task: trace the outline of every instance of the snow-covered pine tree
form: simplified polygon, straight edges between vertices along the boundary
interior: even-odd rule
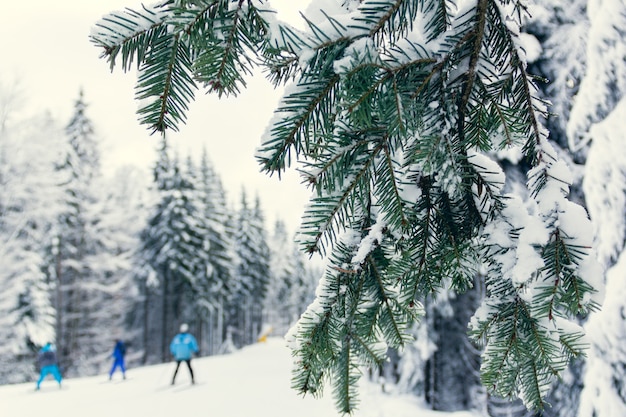
[[[103,309],[110,312],[108,317],[110,330],[106,332],[109,337],[106,344],[107,354],[111,353],[111,337],[123,339],[127,344],[128,351],[127,362],[130,366],[141,363],[143,358],[141,354],[144,350],[144,292],[141,288],[143,283],[136,278],[140,275],[138,269],[143,270],[145,265],[138,266],[141,244],[140,236],[147,222],[152,193],[149,187],[149,179],[142,170],[134,166],[126,165],[117,169],[106,183],[106,197],[103,204],[108,215],[104,218],[102,227],[108,229],[104,243],[108,249],[108,254],[115,269],[115,275],[106,277],[106,286],[104,290],[108,295],[111,305]],[[105,361],[108,367],[111,362]]]
[[[37,348],[49,341],[54,342],[56,317],[51,298],[52,287],[46,277],[45,246],[49,243],[51,231],[61,207],[61,197],[58,185],[60,180],[54,167],[65,144],[62,129],[47,115],[37,115],[25,120],[17,119],[8,120],[0,130],[0,262],[3,266],[0,272],[0,371],[1,384],[24,382],[32,379]]]
[[[284,335],[293,326],[301,314],[314,299],[316,285],[322,269],[320,265],[307,261],[306,256],[298,248],[294,236],[290,234],[283,219],[276,219],[274,229],[268,241],[270,252],[270,275],[264,304],[264,322],[272,326],[275,335]]]
[[[118,169],[113,178],[101,178],[94,188],[99,190],[98,203],[93,205],[90,210],[91,221],[87,223],[86,229],[89,236],[95,236],[96,244],[94,253],[86,256],[85,261],[92,273],[88,299],[85,300],[90,327],[85,331],[90,337],[88,348],[83,350],[84,358],[81,365],[82,370],[81,375],[94,375],[108,371],[110,364],[110,356],[116,339],[126,340],[128,347],[138,336],[137,331],[141,326],[134,327],[130,314],[139,296],[134,274],[133,263],[139,242],[139,235],[146,220],[146,212],[144,205],[145,184],[141,179],[139,169],[128,166]],[[136,352],[141,344],[132,343]]]
[[[300,31],[278,20],[261,0],[168,0],[147,8],[113,13],[97,23],[91,36],[113,68],[120,60],[124,71],[139,65],[138,95],[140,120],[155,132],[175,128],[185,120],[187,107],[199,85],[219,95],[237,94],[255,65],[264,67],[275,85],[289,84],[257,156],[262,168],[269,173],[281,172],[296,160],[302,163],[306,181],[316,191],[302,221],[301,244],[307,252],[329,252],[331,262],[318,289],[318,296],[291,334],[297,364],[292,385],[299,391],[320,394],[325,383],[330,381],[339,411],[350,412],[356,405],[360,366],[383,362],[388,347],[399,347],[409,341],[408,329],[420,313],[419,299],[450,288],[460,292],[472,286],[478,271],[484,272],[487,296],[471,322],[472,336],[485,343],[481,373],[483,383],[493,395],[521,397],[528,407],[541,408],[543,396],[570,359],[584,350],[583,331],[569,319],[598,305],[593,290],[601,273],[590,250],[592,242],[585,210],[567,200],[572,175],[549,143],[542,122],[547,110],[528,71],[518,36],[526,6],[523,1],[497,0],[458,1],[414,0],[328,1],[320,12],[314,4],[305,14],[307,30]],[[520,148],[528,162],[527,201],[503,191],[504,173],[487,153],[508,148]]]
[[[279,219],[274,224],[274,229],[268,241],[270,252],[270,271],[266,296],[264,300],[264,323],[271,325],[274,330],[275,334],[284,335],[292,325],[292,313],[295,307],[290,304],[292,300],[290,296],[294,290],[294,280],[297,276],[295,270],[293,251],[294,244],[290,238],[285,224],[283,220]]]
[[[141,259],[150,266],[144,277],[146,284],[142,286],[146,292],[146,325],[145,332],[158,335],[158,339],[146,340],[146,356],[166,361],[170,358],[169,343],[183,321],[195,326],[197,307],[193,301],[199,288],[203,288],[208,260],[207,233],[200,202],[197,198],[192,182],[181,171],[180,164],[177,157],[170,158],[166,137],[163,137],[158,159],[153,170],[158,197],[142,235]]]
[[[269,251],[260,201],[257,197],[253,206],[249,201],[244,188],[241,195],[240,205],[237,215],[234,240],[236,257],[236,266],[228,303],[228,321],[226,325],[230,326],[234,344],[238,347],[253,343],[257,340],[262,326],[262,309],[266,292],[270,266]]]
[[[140,233],[140,244],[134,261],[136,278],[141,296],[142,305],[136,309],[141,312],[142,320],[142,331],[143,363],[155,363],[163,361],[167,357],[166,346],[168,342],[164,324],[165,320],[164,314],[165,296],[162,279],[155,268],[153,241],[156,231],[152,230],[149,223],[152,217],[156,216],[159,203],[164,196],[172,186],[173,175],[167,138],[163,134],[157,150],[157,157],[152,172],[152,185],[148,188],[149,200],[147,209],[148,213],[143,229]]]
[[[522,30],[533,37],[525,37],[528,44],[526,48],[534,55],[532,61],[529,60],[529,70],[543,79],[538,85],[543,97],[550,100],[550,114],[545,123],[550,133],[550,139],[566,150],[568,141],[566,130],[574,100],[585,72],[587,35],[589,31],[589,20],[586,14],[587,0],[547,0],[530,4],[529,16]]]
[[[199,168],[200,174],[199,191],[206,223],[209,243],[207,273],[210,295],[208,299],[210,304],[204,334],[208,341],[208,354],[218,354],[225,338],[224,317],[224,310],[234,272],[235,257],[233,239],[234,233],[231,215],[227,203],[227,197],[220,178],[209,159],[206,149],[203,149]]]
[[[255,197],[252,213],[251,234],[253,238],[255,258],[252,270],[254,275],[252,282],[252,302],[250,306],[252,322],[253,324],[251,336],[253,342],[257,340],[262,330],[263,320],[263,310],[264,300],[266,296],[270,273],[271,254],[268,243],[267,232],[265,224],[265,217],[258,193]]]
[[[182,172],[183,183],[186,183],[185,192],[188,200],[191,201],[194,210],[191,214],[196,225],[195,227],[202,235],[201,246],[194,249],[203,253],[202,256],[198,257],[198,263],[193,281],[191,281],[193,294],[193,307],[189,312],[193,311],[192,315],[189,317],[189,321],[194,320],[196,327],[200,323],[205,321],[208,315],[209,310],[212,309],[213,297],[212,290],[214,285],[211,281],[212,278],[209,273],[212,272],[212,266],[209,259],[210,243],[210,238],[205,209],[206,197],[202,188],[202,181],[200,173],[190,154],[186,157],[185,169]]]
[[[59,361],[67,375],[79,375],[89,373],[88,367],[83,367],[89,359],[100,347],[96,345],[91,333],[92,316],[95,312],[92,303],[97,303],[100,295],[97,290],[96,275],[91,269],[89,257],[98,254],[99,248],[98,236],[90,234],[90,225],[98,222],[98,215],[93,211],[98,202],[96,182],[100,179],[100,155],[94,127],[86,112],[87,107],[82,90],[74,105],[74,111],[65,129],[68,146],[62,160],[57,167],[58,174],[62,176],[61,185],[64,195],[64,208],[59,216],[50,250],[49,269],[50,277],[55,286],[55,307],[57,314],[57,326],[56,330]]]
[[[599,416],[612,417],[626,415],[626,348],[626,327],[624,317],[626,305],[626,281],[624,277],[626,257],[626,160],[623,147],[626,115],[626,3],[621,0],[600,1],[590,0],[587,9],[590,25],[588,32],[586,70],[572,109],[567,129],[571,149],[586,155],[583,189],[588,208],[594,227],[598,257],[602,266],[606,268],[606,298],[601,311],[593,313],[585,325],[592,346],[586,362],[583,391],[580,397],[579,417]]]
[[[292,248],[292,257],[294,264],[294,274],[292,278],[292,290],[289,295],[291,309],[290,310],[290,317],[292,324],[296,323],[302,313],[315,299],[315,292],[319,279],[323,271],[322,264],[311,263],[307,256],[300,251],[297,245],[294,244]]]

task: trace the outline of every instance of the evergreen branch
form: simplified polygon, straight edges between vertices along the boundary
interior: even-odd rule
[[[526,71],[524,63],[518,56],[512,32],[507,27],[507,23],[502,21],[502,15],[498,9],[497,4],[491,2],[487,11],[494,26],[506,41],[506,48],[503,48],[507,51],[509,58],[509,64],[512,70],[511,74],[517,74],[522,81],[518,84],[522,91],[522,105],[524,106],[528,119],[528,123],[531,129],[531,134],[526,145],[527,150],[533,150],[534,146],[529,141],[534,138],[535,145],[539,145],[541,138],[541,131],[538,119],[533,102],[534,96],[531,90],[532,81]],[[532,162],[534,165],[537,161],[535,155]]]
[[[503,396],[508,397],[513,395],[513,383],[517,377],[517,372],[508,365],[510,361],[509,358],[513,353],[517,345],[518,333],[517,329],[518,323],[517,316],[518,310],[513,307],[513,318],[509,320],[511,324],[510,330],[505,333],[499,328],[502,326],[487,327],[486,322],[482,325],[489,331],[484,336],[488,344],[483,353],[483,362],[481,368],[481,380],[488,390],[494,391]],[[502,313],[508,310],[499,306],[500,314],[493,314],[490,322],[499,325],[506,319]],[[494,341],[490,340],[492,335],[495,336],[497,333],[498,338]],[[499,348],[504,341],[504,349]]]
[[[559,339],[560,343],[565,349],[569,356],[574,357],[584,356],[584,349],[589,346],[586,344],[580,344],[579,342],[584,340],[584,333],[585,332],[581,331],[576,333],[571,334],[560,334]]]
[[[394,168],[394,160],[389,150],[389,146],[385,145],[382,148],[382,157],[375,171],[376,185],[374,191],[384,212],[383,219],[393,225],[397,229],[404,229],[408,228],[410,223],[405,211],[406,202],[401,196],[400,189]]]
[[[311,47],[307,41],[297,34],[295,29],[289,26],[279,25],[280,37],[282,41],[282,44],[277,44],[273,46],[281,51],[285,50],[290,52],[294,54],[296,60],[298,59],[297,54],[302,51],[303,48]]]
[[[481,377],[491,392],[522,396],[527,406],[539,409],[547,386],[581,346],[580,334],[559,321],[562,315],[581,312],[594,306],[584,300],[594,289],[575,273],[588,254],[578,236],[568,237],[564,213],[569,212],[553,195],[531,215],[507,205],[501,194],[503,172],[482,159],[484,167],[471,161],[477,147],[482,152],[517,144],[521,137],[533,167],[526,187],[540,204],[545,191],[567,192],[567,178],[558,178],[560,170],[539,120],[545,113],[517,47],[513,25],[521,24],[522,4],[514,4],[517,20],[510,21],[503,9],[508,2],[480,0],[474,5],[464,4],[459,13],[452,12],[455,0],[364,0],[344,15],[327,15],[321,25],[306,17],[307,35],[287,26],[269,24],[251,2],[223,0],[165,1],[161,10],[115,16],[104,23],[105,30],[94,38],[113,64],[120,52],[125,70],[135,58],[142,64],[137,96],[146,101],[141,108],[142,121],[160,132],[182,121],[195,90],[194,78],[222,94],[236,94],[260,56],[275,84],[293,78],[297,85],[284,96],[258,157],[263,170],[271,174],[287,168],[291,157],[302,158],[316,192],[304,215],[300,238],[306,252],[325,251],[330,244],[332,264],[327,269],[314,303],[299,320],[295,334],[297,365],[292,382],[299,391],[320,394],[324,383],[331,382],[338,409],[348,413],[355,407],[359,365],[380,363],[387,345],[400,346],[408,340],[406,329],[415,317],[414,303],[451,283],[452,289],[467,291],[481,262],[488,266],[486,308],[473,318],[472,334],[486,343]],[[198,288],[194,271],[201,267],[184,258],[173,260],[183,269],[175,276],[190,282],[192,292]],[[187,242],[179,243],[169,235],[159,242],[158,263],[169,260],[167,253],[175,244],[186,254]],[[546,227],[550,240],[525,234],[538,218]],[[423,46],[411,41],[416,24],[427,39]],[[530,254],[536,271],[523,269],[521,254]]]
[[[307,149],[309,141],[308,136],[308,125],[315,120],[314,114],[322,111],[321,107],[332,107],[325,101],[332,101],[333,93],[341,77],[335,75],[319,83],[299,83],[303,91],[292,95],[285,98],[283,106],[277,109],[276,113],[287,113],[292,115],[283,118],[274,124],[271,131],[271,136],[264,142],[257,158],[263,170],[269,173],[284,170],[287,165],[286,161],[292,146],[298,156],[303,149]]]
[[[322,49],[327,46],[335,42],[325,31],[321,29],[309,19],[304,15],[301,14],[302,18],[304,19],[312,33],[321,44],[317,49]],[[328,17],[327,15],[324,16]],[[336,31],[336,26],[335,29]]]
[[[533,398],[542,398],[542,391],[539,384],[539,376],[537,367],[534,361],[530,360],[528,363],[530,368],[532,372],[531,371],[532,378],[530,378],[530,383],[523,385],[526,391],[530,391],[527,387],[531,387],[532,389],[530,397]],[[539,409],[543,409],[542,403]]]
[[[409,304],[414,303],[418,299],[418,295],[431,294],[435,294],[438,290],[433,283],[433,280],[428,279],[430,275],[423,273],[427,270],[426,245],[423,245],[420,249],[423,253],[421,257],[418,257],[416,261],[412,253],[407,255],[403,254],[401,258],[392,263],[388,271],[389,275],[396,278],[401,284],[402,304]],[[419,287],[426,282],[427,290],[421,292]]]
[[[241,86],[245,87],[245,76],[253,74],[251,68],[257,64],[256,59],[260,56],[268,53],[267,44],[268,25],[262,17],[257,9],[249,4],[244,7],[243,1],[238,1],[232,8],[227,2],[221,1],[218,7],[213,7],[215,3],[196,12],[191,21],[185,23],[185,33],[190,33],[193,47],[196,54],[194,64],[195,78],[209,87],[209,91],[217,92],[219,97],[225,94],[238,94]]]
[[[351,337],[346,337],[343,342],[343,345],[338,358],[338,368],[335,373],[334,384],[335,389],[334,393],[336,408],[341,412],[345,414],[352,413],[358,404],[356,383],[359,375],[355,375],[353,361],[351,354]]]
[[[553,319],[559,307],[564,308],[569,314],[579,314],[584,312],[585,306],[584,298],[587,293],[594,292],[592,288],[577,277],[573,272],[572,266],[580,262],[579,256],[585,253],[575,254],[576,247],[571,248],[564,241],[561,235],[561,230],[557,228],[552,233],[550,243],[543,248],[542,255],[546,265],[543,270],[552,278],[552,283],[537,293],[538,314],[545,314],[548,318]],[[551,300],[546,305],[545,300]]]
[[[91,42],[104,49],[100,58],[107,58],[111,71],[115,67],[117,55],[121,52],[122,58],[122,71],[130,71],[134,60],[136,60],[138,68],[144,60],[147,52],[164,25],[167,14],[167,9],[161,10],[154,8],[149,9],[142,5],[143,11],[138,11],[128,8],[121,12],[110,13],[97,22],[94,30],[90,36]]]
[[[289,25],[279,24],[277,29],[268,30],[269,36],[267,40],[267,44],[264,49],[264,65],[268,73],[269,80],[276,86],[286,83],[291,80],[295,80],[298,73],[302,76],[302,70],[299,63],[300,57],[304,49],[315,49],[307,37]],[[278,31],[278,36],[275,32]]]
[[[174,16],[172,16],[171,23],[180,26],[179,30],[191,36],[194,34],[203,34],[206,30],[206,19],[213,19],[216,17],[218,10],[223,9],[223,1],[219,0],[214,0],[201,4],[200,8],[194,8],[183,4],[178,8],[173,9],[174,13]]]
[[[351,175],[345,175],[344,170],[354,167],[357,163],[361,163],[368,158],[368,146],[370,143],[365,136],[371,133],[375,133],[367,130],[351,132],[337,132],[338,136],[335,143],[329,143],[323,148],[324,152],[315,161],[308,164],[315,173],[315,175],[309,175],[309,183],[315,186],[320,194],[322,190],[330,194],[343,186],[345,179],[350,179]]]
[[[377,321],[382,327],[385,323],[389,323],[392,332],[385,332],[383,327],[383,332],[385,336],[385,340],[392,343],[392,347],[399,347],[405,339],[406,330],[406,326],[401,326],[396,319],[389,298],[386,293],[386,286],[382,280],[382,275],[377,264],[370,254],[366,259],[366,261],[369,265],[370,274],[376,283],[378,296],[377,298],[381,304],[379,308],[379,319]]]
[[[459,108],[459,123],[463,124],[465,121],[465,112],[469,102],[470,96],[472,94],[474,81],[476,77],[476,74],[482,48],[483,39],[485,31],[486,19],[486,12],[488,0],[478,0],[476,16],[477,16],[477,21],[475,27],[472,32],[473,46],[470,55],[468,68],[464,73],[465,81],[463,84]],[[464,130],[462,126],[458,133],[463,134]]]
[[[185,113],[188,109],[188,103],[193,100],[195,85],[191,77],[190,62],[186,47],[182,45],[178,34],[171,35],[164,31],[153,45],[151,51],[140,70],[137,88],[136,98],[141,101],[146,100],[146,104],[140,107],[138,111],[141,122],[148,125],[155,131],[163,132],[169,128],[177,131],[177,123],[185,121]]]
[[[508,144],[506,145],[511,145],[515,143],[512,136],[507,120],[504,116],[500,105],[494,101],[492,101],[493,107],[491,107],[495,109],[499,119],[501,123],[499,124],[503,127],[505,135],[507,139],[506,143]]]
[[[450,15],[448,11],[448,0],[428,0],[428,2],[424,1],[421,4],[426,4],[423,8],[424,14],[431,13],[430,19],[428,19],[425,29],[427,33],[427,41],[431,41],[437,38],[447,30],[451,23]],[[455,7],[455,2],[451,2],[451,7]]]
[[[442,271],[437,264],[439,260],[438,256],[433,256],[434,248],[430,248],[430,241],[436,233],[434,221],[435,215],[435,209],[431,193],[432,184],[430,179],[423,177],[420,181],[420,187],[422,191],[422,196],[415,210],[419,217],[414,221],[415,229],[408,237],[410,248],[400,259],[402,260],[389,270],[391,275],[397,275],[395,270],[398,266],[408,272],[399,274],[403,289],[409,289],[402,291],[405,295],[404,299],[412,301],[420,297],[424,297],[430,294],[436,294],[441,285]]]
[[[381,366],[384,360],[385,349],[376,349],[368,343],[361,337],[357,334],[350,334],[352,341],[357,342],[359,347],[358,350],[360,352],[364,352],[360,356],[366,358],[365,365],[370,365]],[[354,349],[357,350],[357,348]]]
[[[368,98],[371,98],[384,83],[391,78],[391,73],[387,72],[385,77],[374,77],[374,82],[361,92],[356,100],[351,103],[345,108],[348,113],[353,113],[357,108],[367,101]],[[384,68],[380,65],[371,63],[365,63],[355,67],[345,74],[345,78],[349,79],[363,69]]]
[[[300,328],[300,333],[298,337],[306,340],[306,343],[299,344],[300,348],[293,351],[294,355],[300,358],[295,364],[299,366],[294,367],[291,384],[292,388],[302,393],[310,393],[319,398],[322,394],[324,371],[328,366],[326,361],[333,357],[332,349],[322,342],[328,341],[328,333],[330,313],[328,311],[323,315],[319,316],[312,320],[312,313],[307,311],[299,322]]]
[[[310,239],[301,242],[308,253],[313,253],[319,251],[323,254],[325,250],[322,238],[332,243],[335,239],[336,230],[345,226],[346,220],[350,218],[355,210],[353,206],[365,192],[360,189],[366,190],[370,181],[371,169],[375,158],[380,151],[380,146],[368,154],[362,155],[362,160],[352,162],[346,167],[350,173],[346,172],[347,178],[341,183],[344,187],[338,186],[339,192],[313,198],[315,204],[310,206],[305,212],[300,232],[303,237],[308,235]],[[343,158],[333,158],[324,170],[332,173],[332,168],[337,162],[341,162]],[[342,151],[340,155],[347,156],[350,162],[349,149]],[[331,182],[334,178],[331,173],[329,177]],[[324,176],[324,172],[320,172],[319,176]]]
[[[359,14],[353,18],[354,23],[352,27],[367,31],[369,38],[378,39],[381,44],[383,36],[387,36],[390,43],[395,43],[399,37],[403,36],[412,29],[418,10],[418,2],[402,0],[366,0],[361,2],[358,10]],[[364,22],[366,27],[361,27],[358,22]]]
[[[402,98],[398,89],[397,81],[395,78],[393,81],[393,95],[395,107],[395,112],[398,116],[396,120],[398,121],[399,131],[401,135],[407,133],[406,124],[402,116],[403,114]],[[389,132],[392,133],[394,132]]]
[[[524,302],[520,300],[518,304],[523,312],[530,325],[532,337],[534,341],[533,346],[539,349],[540,354],[534,358],[535,363],[540,361],[545,363],[546,367],[550,370],[553,375],[558,375],[559,371],[554,364],[554,360],[550,359],[554,356],[551,352],[554,350],[554,346],[550,346],[548,342],[550,339],[541,332],[538,326],[537,321],[531,314],[530,307]],[[542,400],[542,395],[535,397],[540,404]]]

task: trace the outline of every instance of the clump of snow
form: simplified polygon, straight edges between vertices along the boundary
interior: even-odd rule
[[[541,44],[539,42],[536,37],[527,33],[521,33],[519,37],[519,48],[524,52],[525,58],[528,63],[531,63],[537,60],[541,56],[542,50]]]
[[[613,109],[617,101],[626,95],[626,67],[622,64],[626,54],[626,44],[623,40],[623,29],[626,25],[626,16],[623,2],[619,1],[589,0],[587,10],[591,23],[588,33],[586,73],[580,87],[570,114],[567,129],[568,142],[570,149],[577,151],[586,146],[591,138],[589,131],[592,125],[604,119]]]
[[[592,344],[588,357],[584,378],[585,387],[581,395],[579,415],[583,417],[601,416],[605,417],[620,417],[626,415],[626,404],[623,399],[623,386],[615,382],[623,382],[625,377],[623,364],[626,363],[626,352],[624,348],[626,340],[626,322],[624,318],[624,300],[626,300],[626,287],[623,282],[626,275],[626,253],[622,252],[616,264],[607,272],[606,297],[603,303],[602,310],[591,314],[589,319],[585,325],[585,329]]]
[[[590,128],[590,135],[593,139],[586,163],[586,172],[583,182],[583,188],[586,196],[587,206],[593,222],[597,244],[597,250],[600,261],[604,264],[615,260],[624,247],[626,239],[626,226],[624,226],[624,209],[626,205],[626,172],[624,168],[626,164],[626,152],[624,152],[624,138],[623,133],[626,128],[626,98],[624,97],[606,119]]]
[[[381,244],[383,240],[383,231],[387,226],[385,222],[380,221],[372,226],[369,231],[367,235],[362,239],[359,245],[357,252],[353,258],[351,262],[355,265],[360,265],[376,246]]]

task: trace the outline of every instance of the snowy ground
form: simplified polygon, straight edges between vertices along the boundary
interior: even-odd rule
[[[335,411],[331,397],[320,399],[299,396],[290,387],[291,356],[282,339],[272,338],[265,343],[260,343],[229,355],[197,359],[193,361],[197,384],[192,387],[186,367],[181,366],[175,387],[169,385],[173,367],[173,363],[129,370],[124,382],[118,373],[111,382],[104,376],[65,380],[63,389],[59,389],[55,381],[49,377],[38,392],[34,391],[35,383],[5,386],[0,386],[0,417],[171,417],[175,416],[248,417],[331,417],[340,415]],[[384,394],[376,385],[366,384],[361,389],[361,405],[354,417],[479,417],[468,412],[448,413],[433,412],[422,408],[417,398]]]

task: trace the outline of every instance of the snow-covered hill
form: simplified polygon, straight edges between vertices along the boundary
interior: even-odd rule
[[[43,383],[40,391],[34,391],[35,383],[6,386],[0,387],[0,417],[192,417],[197,416],[220,417],[332,417],[340,415],[335,411],[330,395],[322,399],[300,396],[290,388],[291,355],[281,338],[271,338],[267,342],[248,347],[229,355],[195,359],[193,363],[197,384],[191,386],[187,368],[181,365],[175,386],[169,385],[174,368],[173,363],[128,370],[128,380],[122,381],[118,373],[111,382],[104,376],[64,380],[61,390],[53,379],[48,379]],[[478,417],[467,412],[451,413],[434,412],[422,409],[419,400],[413,397],[384,394],[378,386],[367,383],[361,389],[362,401],[356,417]]]

